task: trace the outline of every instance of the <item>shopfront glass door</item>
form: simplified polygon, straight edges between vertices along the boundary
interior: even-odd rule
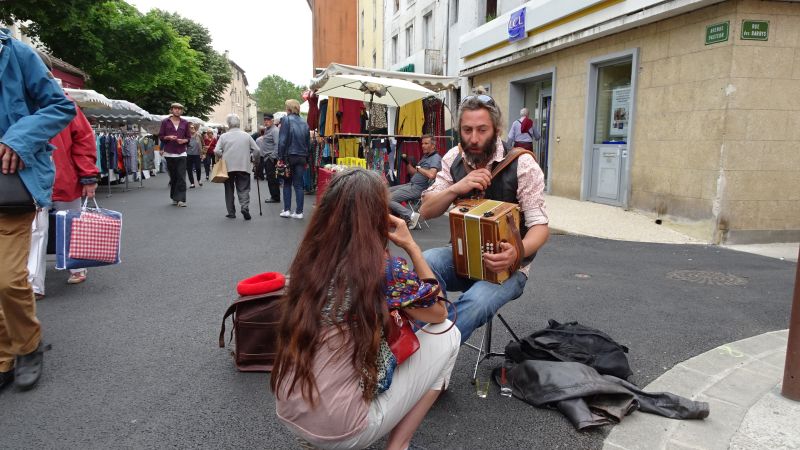
[[[632,82],[632,57],[624,60],[598,64],[592,66],[596,80],[596,85],[590,95],[594,95],[593,140],[590,150],[590,161],[589,200],[618,206],[622,206],[626,201],[626,188],[628,180],[628,150],[633,101]]]

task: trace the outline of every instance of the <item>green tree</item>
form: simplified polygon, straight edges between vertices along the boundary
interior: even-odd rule
[[[293,83],[277,75],[269,75],[260,81],[254,93],[259,111],[274,113],[285,109],[284,101],[288,99],[296,99],[302,103],[302,92],[304,88]]]
[[[189,46],[199,54],[201,70],[211,76],[211,83],[201,94],[200,98],[195,102],[187,101],[185,105],[195,115],[205,118],[212,112],[214,107],[223,100],[223,95],[231,81],[232,77],[231,69],[225,57],[212,48],[209,30],[200,24],[175,13],[171,13],[156,9],[147,14],[154,14],[167,22],[176,30],[178,34],[189,39]]]
[[[202,70],[200,54],[189,46],[190,38],[179,35],[169,23],[156,14],[144,15],[123,0],[92,1],[88,0],[13,0],[0,7],[0,20],[7,21],[19,20],[32,22],[26,27],[26,33],[36,38],[54,54],[81,68],[90,75],[88,86],[113,97],[132,101],[153,113],[165,113],[170,102],[177,101],[187,104],[200,105],[202,96],[212,86],[212,77]],[[189,115],[199,112],[186,109]]]

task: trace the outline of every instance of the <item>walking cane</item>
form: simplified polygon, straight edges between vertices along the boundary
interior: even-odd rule
[[[257,173],[255,178],[256,180],[257,190],[259,209],[259,216],[263,216],[262,208],[260,191],[259,178],[260,174],[258,173]]]

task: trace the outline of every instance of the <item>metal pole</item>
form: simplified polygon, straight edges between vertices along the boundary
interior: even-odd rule
[[[784,376],[782,387],[782,395],[792,400],[800,401],[800,249],[799,251],[793,298],[793,304],[790,319],[788,340]]]

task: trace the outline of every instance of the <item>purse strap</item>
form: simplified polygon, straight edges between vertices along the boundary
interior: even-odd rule
[[[438,301],[442,301],[452,306],[454,312],[454,316],[450,326],[446,329],[440,332],[432,332],[428,331],[423,327],[419,329],[428,334],[437,335],[441,335],[446,333],[452,329],[455,325],[457,321],[457,309],[453,303],[443,297],[439,297]]]

